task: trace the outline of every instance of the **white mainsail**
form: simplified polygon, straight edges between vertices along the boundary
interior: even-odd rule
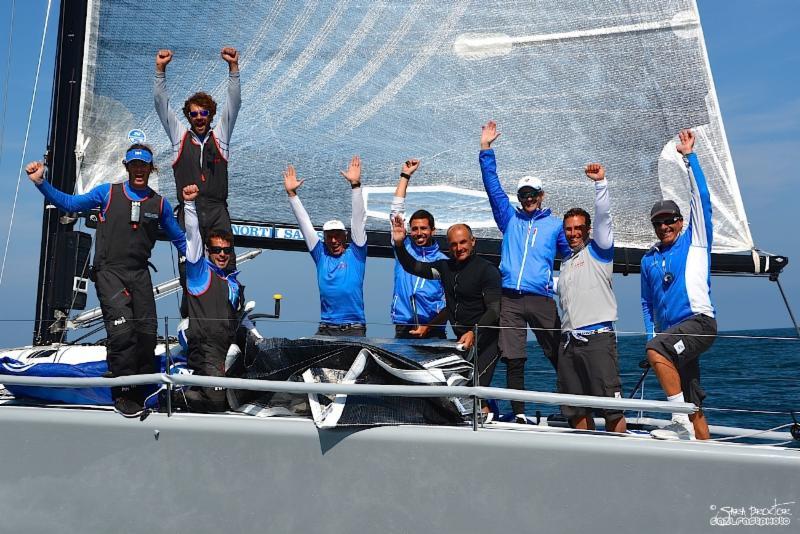
[[[369,228],[385,230],[388,207],[401,162],[412,156],[424,160],[412,186],[425,186],[419,195],[409,194],[409,209],[423,208],[434,193],[437,220],[470,222],[482,236],[498,236],[485,200],[477,162],[479,126],[489,119],[496,119],[503,135],[496,145],[500,177],[509,193],[520,176],[530,174],[544,178],[548,204],[558,214],[574,206],[592,206],[591,190],[582,184],[582,166],[589,161],[602,161],[609,170],[617,246],[648,248],[654,238],[646,216],[654,200],[672,197],[688,211],[685,169],[672,144],[679,128],[692,127],[699,133],[698,154],[708,177],[714,204],[715,252],[748,251],[753,246],[719,110],[695,1],[620,0],[507,2],[315,1],[243,1],[218,9],[214,3],[191,4],[166,0],[153,10],[122,0],[91,0],[78,142],[86,144],[81,156],[79,190],[122,177],[121,158],[130,129],[141,128],[157,152],[161,190],[174,199],[169,142],[154,111],[152,93],[155,51],[167,47],[176,51],[166,75],[174,109],[179,109],[187,95],[205,89],[221,103],[225,100],[226,64],[218,57],[221,46],[236,46],[241,52],[243,105],[232,137],[230,209],[234,217],[265,221],[292,221],[279,173],[291,161],[307,181],[302,194],[314,222],[343,216],[338,188],[347,191],[337,172],[354,152],[362,155],[369,194]]]

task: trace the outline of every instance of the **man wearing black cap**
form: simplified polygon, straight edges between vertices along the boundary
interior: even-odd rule
[[[100,208],[96,233],[93,275],[108,337],[106,344],[108,369],[113,377],[153,373],[157,326],[155,305],[148,263],[160,225],[182,256],[186,253],[186,241],[167,200],[147,186],[153,168],[151,148],[135,143],[129,149],[123,162],[128,173],[128,182],[112,184],[102,184],[81,195],[70,195],[57,190],[44,179],[44,165],[40,162],[28,163],[26,173],[47,200],[69,214]],[[141,387],[112,387],[115,409],[125,417],[134,417],[142,414],[145,392]]]
[[[348,247],[346,227],[340,220],[329,220],[323,224],[323,242],[319,238],[297,194],[297,189],[306,181],[298,179],[294,166],[289,165],[284,173],[284,184],[291,208],[295,216],[309,251],[316,265],[321,311],[320,322],[317,335],[363,337],[366,333],[363,294],[363,285],[367,255],[366,212],[361,186],[361,159],[354,155],[347,170],[339,172],[351,185],[351,228],[352,242]]]
[[[705,177],[694,152],[695,136],[691,130],[681,130],[676,148],[686,163],[692,195],[689,222],[686,228],[679,206],[672,200],[657,201],[651,210],[650,219],[659,242],[652,247],[641,260],[641,297],[645,326],[648,333],[647,358],[670,402],[690,402],[700,407],[705,396],[700,384],[699,356],[713,344],[717,330],[715,311],[710,299],[710,257],[713,235],[711,199]],[[669,426],[650,432],[657,439],[709,439],[708,424],[701,410],[690,416],[675,413]]]

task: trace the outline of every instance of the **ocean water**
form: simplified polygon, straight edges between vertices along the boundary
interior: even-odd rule
[[[709,424],[760,429],[768,429],[793,422],[789,412],[795,411],[800,422],[800,340],[795,329],[782,329],[721,332],[712,347],[700,357],[701,383],[707,394],[704,407]],[[637,365],[645,356],[645,336],[619,336],[618,341],[618,352],[624,396],[628,398],[643,372]],[[526,389],[548,391],[555,391],[555,373],[536,342],[530,341],[527,348]],[[650,371],[643,385],[645,399],[666,400],[654,373]],[[505,387],[505,367],[501,362],[495,371],[492,386]],[[551,406],[526,404],[526,412],[531,416],[539,409],[543,416],[556,412]],[[510,406],[501,402],[501,411],[510,413]],[[663,414],[648,414],[652,417],[667,417]],[[790,340],[762,338],[795,338]]]

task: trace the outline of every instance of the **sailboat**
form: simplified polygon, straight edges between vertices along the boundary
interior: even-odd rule
[[[230,201],[238,247],[304,250],[279,184],[263,181],[264,168],[292,159],[313,184],[303,200],[315,222],[342,215],[330,192],[335,168],[347,153],[369,154],[372,172],[367,190],[369,255],[391,258],[386,222],[397,159],[409,153],[426,155],[426,173],[408,196],[425,195],[441,223],[468,221],[480,235],[480,254],[497,260],[500,245],[477,173],[474,127],[490,114],[516,137],[502,158],[504,181],[529,173],[546,173],[555,211],[592,202],[569,188],[586,155],[613,164],[619,187],[613,192],[616,242],[615,272],[634,274],[653,236],[641,224],[641,213],[659,197],[687,199],[670,139],[679,128],[693,126],[715,203],[713,272],[779,276],[789,259],[757,251],[749,230],[717,102],[695,1],[541,2],[508,5],[500,2],[244,2],[221,11],[212,3],[189,10],[183,2],[163,1],[156,10],[117,0],[63,0],[61,10],[48,159],[51,180],[60,190],[85,192],[104,177],[118,175],[119,158],[133,129],[145,133],[163,169],[169,166],[169,147],[154,112],[150,88],[154,50],[169,45],[183,61],[169,67],[170,94],[182,96],[202,87],[221,98],[220,64],[188,28],[198,25],[237,43],[242,53],[243,104],[236,130]],[[790,511],[797,494],[798,451],[789,447],[718,442],[660,442],[644,436],[595,433],[549,425],[481,424],[473,417],[471,425],[360,425],[329,428],[302,417],[260,418],[242,414],[153,413],[141,421],[124,420],[106,408],[8,402],[0,407],[2,450],[9,451],[0,498],[1,523],[11,531],[73,530],[77,531],[252,530],[349,532],[358,529],[405,532],[568,531],[628,532],[641,529],[619,512],[633,510],[654,532],[705,531],[737,517],[721,510],[755,507]],[[33,346],[12,353],[23,361],[99,350],[97,346],[64,345],[86,298],[91,233],[75,229],[77,219],[45,208]],[[675,406],[650,400],[581,398],[456,385],[379,386],[362,384],[215,379],[166,374],[147,378],[173,386],[193,384],[318,396],[483,397],[668,412]],[[100,386],[105,379],[4,377],[5,385]],[[162,181],[159,191],[174,198],[171,180]],[[44,501],[48,513],[34,511]]]

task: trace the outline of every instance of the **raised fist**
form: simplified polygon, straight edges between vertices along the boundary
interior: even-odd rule
[[[403,164],[402,168],[401,173],[408,174],[409,176],[413,174],[419,167],[420,163],[420,159],[409,159]]]
[[[587,177],[594,181],[602,181],[605,177],[605,170],[602,164],[596,163],[587,164],[584,170]]]
[[[156,59],[156,70],[159,72],[165,72],[166,67],[168,63],[172,60],[173,56],[173,52],[168,49],[161,49],[157,52]]]
[[[44,168],[44,164],[39,161],[35,161],[27,164],[25,170],[29,178],[34,184],[38,185],[43,182]]]
[[[235,66],[238,70],[239,54],[236,48],[232,47],[224,47],[221,51],[221,55],[222,59],[228,63],[232,71]]]
[[[199,187],[195,184],[191,184],[186,186],[182,189],[182,193],[184,201],[194,201],[198,197],[199,193]]]

